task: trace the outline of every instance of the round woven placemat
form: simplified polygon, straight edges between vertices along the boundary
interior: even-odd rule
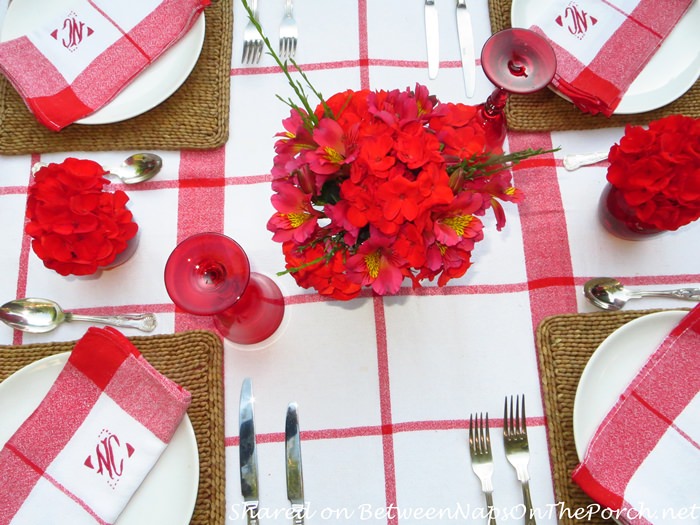
[[[614,115],[608,118],[603,115],[592,115],[583,113],[573,105],[547,88],[529,95],[510,95],[506,107],[506,119],[509,129],[517,131],[551,131],[585,129],[597,129],[611,127],[623,127],[628,124],[643,125],[668,115],[679,114],[700,118],[700,86],[698,82],[680,98],[661,108],[649,112],[627,115]],[[511,27],[511,19],[510,15],[512,0],[489,0],[489,13],[493,33]]]
[[[642,311],[612,312],[561,315],[545,318],[538,327],[536,336],[550,452],[550,457],[556,501],[562,505],[558,523],[565,525],[582,524],[616,524],[613,520],[605,520],[597,513],[579,518],[575,516],[576,509],[591,509],[595,502],[576,484],[571,479],[571,473],[578,464],[573,433],[573,410],[576,391],[581,374],[591,356],[606,337],[629,321],[660,310],[646,310]]]
[[[37,122],[15,90],[4,77],[0,75],[0,153],[8,155],[68,151],[157,150],[210,149],[218,147],[227,142],[229,131],[230,82],[233,24],[232,0],[218,0],[205,9],[206,30],[204,44],[198,61],[190,76],[176,92],[161,104],[140,116],[114,124],[96,125],[73,124],[57,133],[49,130]]]
[[[170,335],[144,336],[129,338],[149,362],[159,371],[192,393],[192,402],[187,412],[195,432],[199,454],[200,474],[196,505],[190,524],[195,525],[222,525],[225,521],[226,508],[225,499],[224,407],[223,394],[223,349],[221,341],[217,335],[204,331],[191,331]],[[76,342],[56,342],[15,346],[0,346],[0,381],[27,365],[41,358],[71,350]]]

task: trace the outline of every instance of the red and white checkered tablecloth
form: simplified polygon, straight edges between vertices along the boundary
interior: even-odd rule
[[[601,130],[548,133],[509,133],[507,149],[561,146],[556,154],[523,163],[514,172],[515,183],[527,194],[523,205],[505,205],[509,223],[499,234],[492,219],[486,220],[486,239],[477,245],[468,274],[446,287],[413,291],[408,283],[397,296],[381,298],[367,294],[350,302],[332,302],[297,286],[290,276],[276,278],[286,298],[288,315],[280,337],[256,352],[225,347],[225,379],[228,523],[245,523],[238,470],[238,399],[242,378],[253,377],[259,449],[261,505],[265,524],[288,524],[284,466],[284,416],[288,402],[299,403],[306,496],[311,514],[306,523],[404,525],[462,523],[484,506],[480,486],[471,470],[466,431],[470,412],[489,411],[495,462],[495,506],[505,514],[498,523],[520,523],[521,489],[503,453],[501,435],[503,398],[521,392],[527,397],[532,499],[540,514],[539,525],[557,523],[534,335],[538,323],[548,315],[595,311],[582,297],[582,284],[593,276],[614,275],[629,284],[657,288],[700,285],[700,224],[644,242],[621,241],[606,233],[596,217],[598,200],[605,182],[606,163],[567,173],[561,164],[564,154],[605,150],[623,135],[621,127]],[[189,235],[207,230],[222,232],[236,239],[247,251],[254,270],[273,276],[284,264],[281,248],[265,227],[272,212],[270,182],[274,138],[289,110],[275,95],[294,95],[269,55],[256,66],[241,65],[244,10],[235,1],[230,140],[215,151],[158,152],[164,159],[164,170],[154,181],[126,189],[142,233],[136,255],[126,264],[95,279],[63,277],[43,267],[23,234],[26,193],[32,162],[60,161],[69,156],[87,157],[79,152],[0,158],[0,299],[31,296],[52,298],[68,309],[86,313],[152,311],[157,313],[159,334],[198,328],[214,330],[211,320],[176,312],[163,283],[163,267],[172,248]],[[319,91],[327,96],[347,88],[404,88],[420,82],[442,101],[479,103],[493,89],[478,66],[477,93],[470,102],[464,93],[453,2],[439,2],[441,65],[437,79],[428,80],[422,2],[352,0],[302,0],[294,6],[300,34],[297,59]],[[77,340],[88,326],[73,322],[45,335],[20,334],[0,325],[0,344]],[[261,4],[261,21],[275,46],[284,5],[281,0]],[[490,33],[486,1],[469,2],[479,50]],[[108,166],[117,163],[131,152],[99,152],[88,157]],[[688,306],[681,301],[648,299],[640,307]]]

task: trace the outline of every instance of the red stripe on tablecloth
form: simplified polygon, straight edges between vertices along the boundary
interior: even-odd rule
[[[181,242],[192,235],[204,232],[214,232],[223,233],[224,225],[225,195],[225,148],[221,147],[213,150],[195,151],[183,151],[180,158],[178,208],[178,226],[177,243]],[[205,329],[214,330],[212,317],[193,316],[176,309],[175,322],[175,331],[183,331],[193,329]]]
[[[384,435],[385,427],[381,425],[365,426],[342,428],[333,428],[301,431],[301,439],[307,441],[316,441],[332,439],[348,439],[360,437],[368,437]],[[393,434],[409,432],[416,432],[440,430],[468,430],[469,421],[465,419],[457,419],[455,420],[443,420],[415,421],[396,423],[392,423],[391,428]],[[266,433],[257,434],[256,443],[279,443],[285,440],[284,432]],[[533,428],[545,425],[545,417],[527,417],[526,426]],[[239,440],[238,435],[225,438],[225,446],[239,446]],[[503,419],[489,419],[490,428],[503,428]]]
[[[374,308],[377,351],[381,423],[384,463],[386,508],[393,508],[397,505],[395,464],[391,401],[390,375],[388,357],[388,351],[384,305],[383,299],[378,296],[374,296]],[[387,524],[398,525],[398,517],[391,515],[387,517]]]
[[[360,83],[361,89],[369,89],[370,85],[369,74],[369,63],[368,40],[367,15],[367,0],[358,0],[358,7],[359,37],[359,55]]]
[[[535,329],[544,318],[550,315],[577,312],[577,305],[566,220],[561,197],[555,163],[533,164],[524,163],[513,167],[514,185],[524,191],[526,198],[519,206],[524,247],[526,270],[529,285],[533,328]],[[551,136],[547,133],[510,133],[508,137],[509,149],[515,151],[531,148],[552,149]]]

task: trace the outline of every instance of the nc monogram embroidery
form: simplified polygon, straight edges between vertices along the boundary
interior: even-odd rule
[[[79,20],[75,12],[70,11],[64,20],[62,26],[51,32],[50,35],[67,49],[72,52],[76,50],[83,40],[94,33],[93,29],[89,27],[83,22]]]
[[[115,489],[124,472],[125,466],[125,462],[134,454],[135,450],[133,446],[126,442],[122,443],[116,434],[111,433],[108,429],[103,429],[98,436],[94,453],[87,456],[84,465],[91,469],[95,470],[97,474],[101,475],[112,489]]]
[[[564,13],[558,16],[555,20],[557,24],[566,29],[573,35],[580,40],[585,37],[589,28],[596,24],[598,20],[586,12],[575,2],[570,2],[564,10]]]

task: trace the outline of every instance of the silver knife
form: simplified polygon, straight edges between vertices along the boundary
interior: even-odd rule
[[[456,14],[458,34],[459,39],[462,65],[462,69],[467,97],[470,98],[474,96],[475,89],[476,71],[474,39],[470,14],[467,9],[466,0],[457,0]]]
[[[250,378],[245,378],[241,390],[239,414],[239,448],[241,491],[244,500],[244,504],[248,525],[259,525],[259,517],[258,467],[257,463],[256,440],[254,422],[254,400],[252,390],[252,382]]]
[[[437,6],[435,4],[435,0],[425,0],[425,22],[426,38],[428,61],[429,78],[434,80],[437,76],[439,67],[439,30]]]
[[[305,513],[305,507],[303,487],[303,476],[299,427],[296,403],[290,403],[287,409],[285,431],[286,473],[287,491],[287,495],[292,507],[293,525],[304,525]]]

